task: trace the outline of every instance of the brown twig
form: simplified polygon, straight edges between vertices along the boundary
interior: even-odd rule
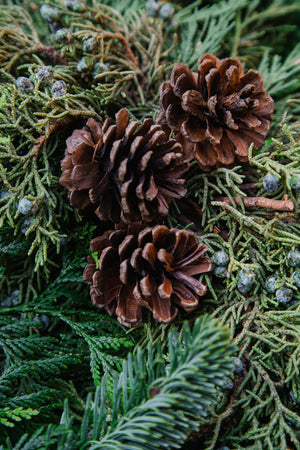
[[[257,190],[260,188],[254,183],[246,183],[248,184],[243,184],[239,186],[241,190],[251,191],[252,190]]]
[[[56,131],[59,127],[67,125],[71,120],[70,118],[62,121],[57,121],[52,124],[49,129],[47,133],[41,136],[37,139],[33,149],[35,152],[35,156],[37,156],[39,152],[39,151],[44,143],[54,131]]]
[[[295,206],[292,200],[285,199],[283,200],[276,200],[263,197],[244,197],[242,199],[243,203],[246,208],[259,207],[276,210],[283,211],[293,211]],[[232,206],[232,201],[227,197],[223,197],[218,199],[218,201],[221,201],[227,204]],[[240,198],[234,196],[233,199],[237,205],[240,205]]]
[[[68,65],[68,62],[64,60],[64,59],[54,48],[50,46],[38,45],[36,48],[36,52],[39,53],[41,53],[49,58],[49,59],[54,65],[58,64],[63,65]]]
[[[68,65],[68,62],[65,61],[53,47],[49,46],[37,45],[38,46],[33,46],[19,51],[19,52],[15,53],[5,68],[6,72],[8,72],[9,73],[20,57],[30,55],[37,53],[36,54],[40,53],[48,57],[52,64],[56,65],[54,64]]]
[[[128,42],[124,36],[122,35],[120,31],[115,32],[115,36],[121,43],[124,48],[126,56],[133,62],[138,69],[139,73],[140,71],[139,64],[137,59],[134,55],[130,47]]]

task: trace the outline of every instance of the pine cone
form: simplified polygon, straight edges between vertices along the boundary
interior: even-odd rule
[[[197,161],[203,170],[209,170],[214,167],[229,166],[237,160],[244,162],[248,160],[248,149],[252,142],[257,149],[263,145],[271,124],[274,103],[269,94],[265,91],[262,76],[256,70],[250,70],[244,75],[241,62],[236,58],[227,58],[220,60],[212,54],[206,54],[200,58],[197,72],[191,72],[187,65],[182,63],[175,64],[169,81],[163,83],[160,90],[160,104],[167,124],[173,129],[177,131],[177,138],[179,142],[185,141],[188,148],[193,147]],[[164,123],[161,114],[158,122]]]
[[[185,195],[184,180],[180,178],[189,167],[188,161],[183,157],[181,145],[166,135],[160,125],[154,124],[151,119],[145,119],[140,127],[138,122],[129,122],[129,113],[123,108],[116,115],[116,125],[112,124],[112,120],[108,119],[102,124],[90,118],[83,129],[74,131],[68,139],[64,158],[61,163],[63,172],[60,178],[60,183],[70,190],[70,204],[80,210],[84,210],[89,206],[93,205],[96,214],[102,221],[111,220],[117,223],[121,220],[129,223],[137,220],[151,221],[160,215],[166,217],[172,198],[180,198]]]
[[[196,234],[185,230],[169,229],[161,224],[152,228],[140,223],[133,223],[125,228],[107,232],[91,241],[90,248],[92,253],[97,252],[97,265],[92,257],[88,257],[89,265],[85,268],[83,278],[90,286],[90,293],[93,304],[100,308],[104,307],[109,314],[116,313],[120,323],[129,327],[138,325],[142,320],[142,306],[151,310],[155,319],[165,323],[169,322],[178,314],[177,305],[189,312],[198,306],[198,296],[204,295],[207,289],[195,276],[211,270],[212,265],[209,257],[205,255],[207,249],[199,240]]]

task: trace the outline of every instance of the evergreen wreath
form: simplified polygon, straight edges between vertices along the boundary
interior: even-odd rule
[[[300,279],[300,235],[299,212],[300,172],[299,95],[300,51],[299,36],[300,2],[228,0],[204,1],[88,0],[40,1],[3,0],[0,13],[0,449],[172,449],[238,450],[245,449],[300,449],[299,385]]]

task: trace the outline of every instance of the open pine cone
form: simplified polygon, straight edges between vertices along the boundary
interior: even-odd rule
[[[89,265],[85,268],[83,278],[90,286],[90,293],[93,304],[100,308],[104,307],[109,314],[116,314],[120,323],[128,327],[137,326],[142,320],[142,306],[151,310],[155,319],[161,322],[169,322],[178,314],[177,305],[189,312],[198,306],[198,296],[204,295],[207,289],[195,276],[210,271],[212,266],[210,258],[205,255],[207,249],[199,240],[196,234],[185,230],[169,229],[165,226],[158,225],[153,228],[141,223],[134,223],[126,227],[106,232],[101,236],[92,240],[90,246],[91,252],[96,252],[98,264],[92,257],[88,257]]]
[[[236,58],[226,58],[222,60],[211,54],[206,54],[199,59],[198,72],[191,72],[187,65],[182,63],[175,64],[169,81],[163,83],[160,90],[160,104],[162,111],[157,122],[165,128],[166,124],[177,132],[177,140],[189,147],[193,147],[200,167],[204,170],[209,170],[217,166],[230,166],[237,160],[244,162],[248,160],[248,149],[252,142],[257,149],[263,145],[271,124],[274,103],[269,94],[265,91],[262,76],[256,70],[250,70],[244,75],[241,62]]]
[[[129,122],[129,114],[125,109],[121,109],[116,115],[116,124],[109,118],[102,124],[90,118],[83,129],[74,131],[72,135],[66,141],[67,145],[64,158],[61,163],[63,171],[59,182],[70,191],[70,204],[82,211],[92,205],[98,217],[104,221],[111,220],[116,223],[121,220],[129,223],[136,220],[153,221],[158,215],[166,217],[172,198],[180,198],[185,195],[184,179],[180,178],[188,168],[189,164],[182,154],[182,148],[180,144],[168,137],[159,125],[153,123],[151,119],[145,119],[140,127],[137,121]]]

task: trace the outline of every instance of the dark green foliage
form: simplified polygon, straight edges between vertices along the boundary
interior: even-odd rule
[[[216,322],[206,316],[197,319],[192,329],[185,323],[180,334],[173,329],[168,336],[168,344],[167,361],[163,356],[160,345],[153,346],[149,343],[146,357],[138,347],[134,358],[130,353],[123,363],[122,373],[114,376],[112,393],[105,376],[96,391],[94,398],[88,394],[80,429],[74,429],[74,419],[66,402],[60,425],[49,427],[43,435],[41,430],[31,439],[32,445],[55,444],[57,449],[78,449],[84,446],[91,449],[132,449],[141,450],[146,448],[152,450],[159,448],[179,448],[190,431],[197,429],[199,418],[207,416],[209,410],[219,399],[224,378],[231,376],[234,365],[234,347],[229,343],[227,331]]]
[[[117,325],[114,320],[89,308],[88,290],[82,283],[83,258],[79,256],[71,262],[66,257],[62,264],[62,271],[43,292],[29,301],[12,306],[0,308],[0,367],[0,427],[2,436],[10,435],[8,427],[15,426],[15,438],[26,429],[25,421],[38,414],[38,423],[42,423],[55,417],[67,396],[76,411],[81,411],[82,403],[79,392],[86,387],[99,384],[102,374],[121,367],[120,362],[122,356],[133,344],[132,338],[126,336],[121,327]],[[43,315],[48,318],[51,327],[45,328],[42,321]],[[89,232],[82,234],[86,238]]]
[[[64,383],[60,380],[67,369],[75,370],[75,366],[83,362],[82,355],[74,349],[74,354],[56,338],[41,336],[36,332],[39,322],[13,315],[0,317],[0,343],[2,352],[1,359],[0,390],[0,397],[1,437],[6,435],[5,427],[14,425],[13,420],[27,419],[35,414],[39,414],[39,421],[51,416],[62,401],[61,396],[68,395],[70,399],[77,400],[71,383]],[[29,328],[33,334],[28,335]],[[21,419],[13,418],[13,414]],[[12,420],[5,422],[5,418]]]

